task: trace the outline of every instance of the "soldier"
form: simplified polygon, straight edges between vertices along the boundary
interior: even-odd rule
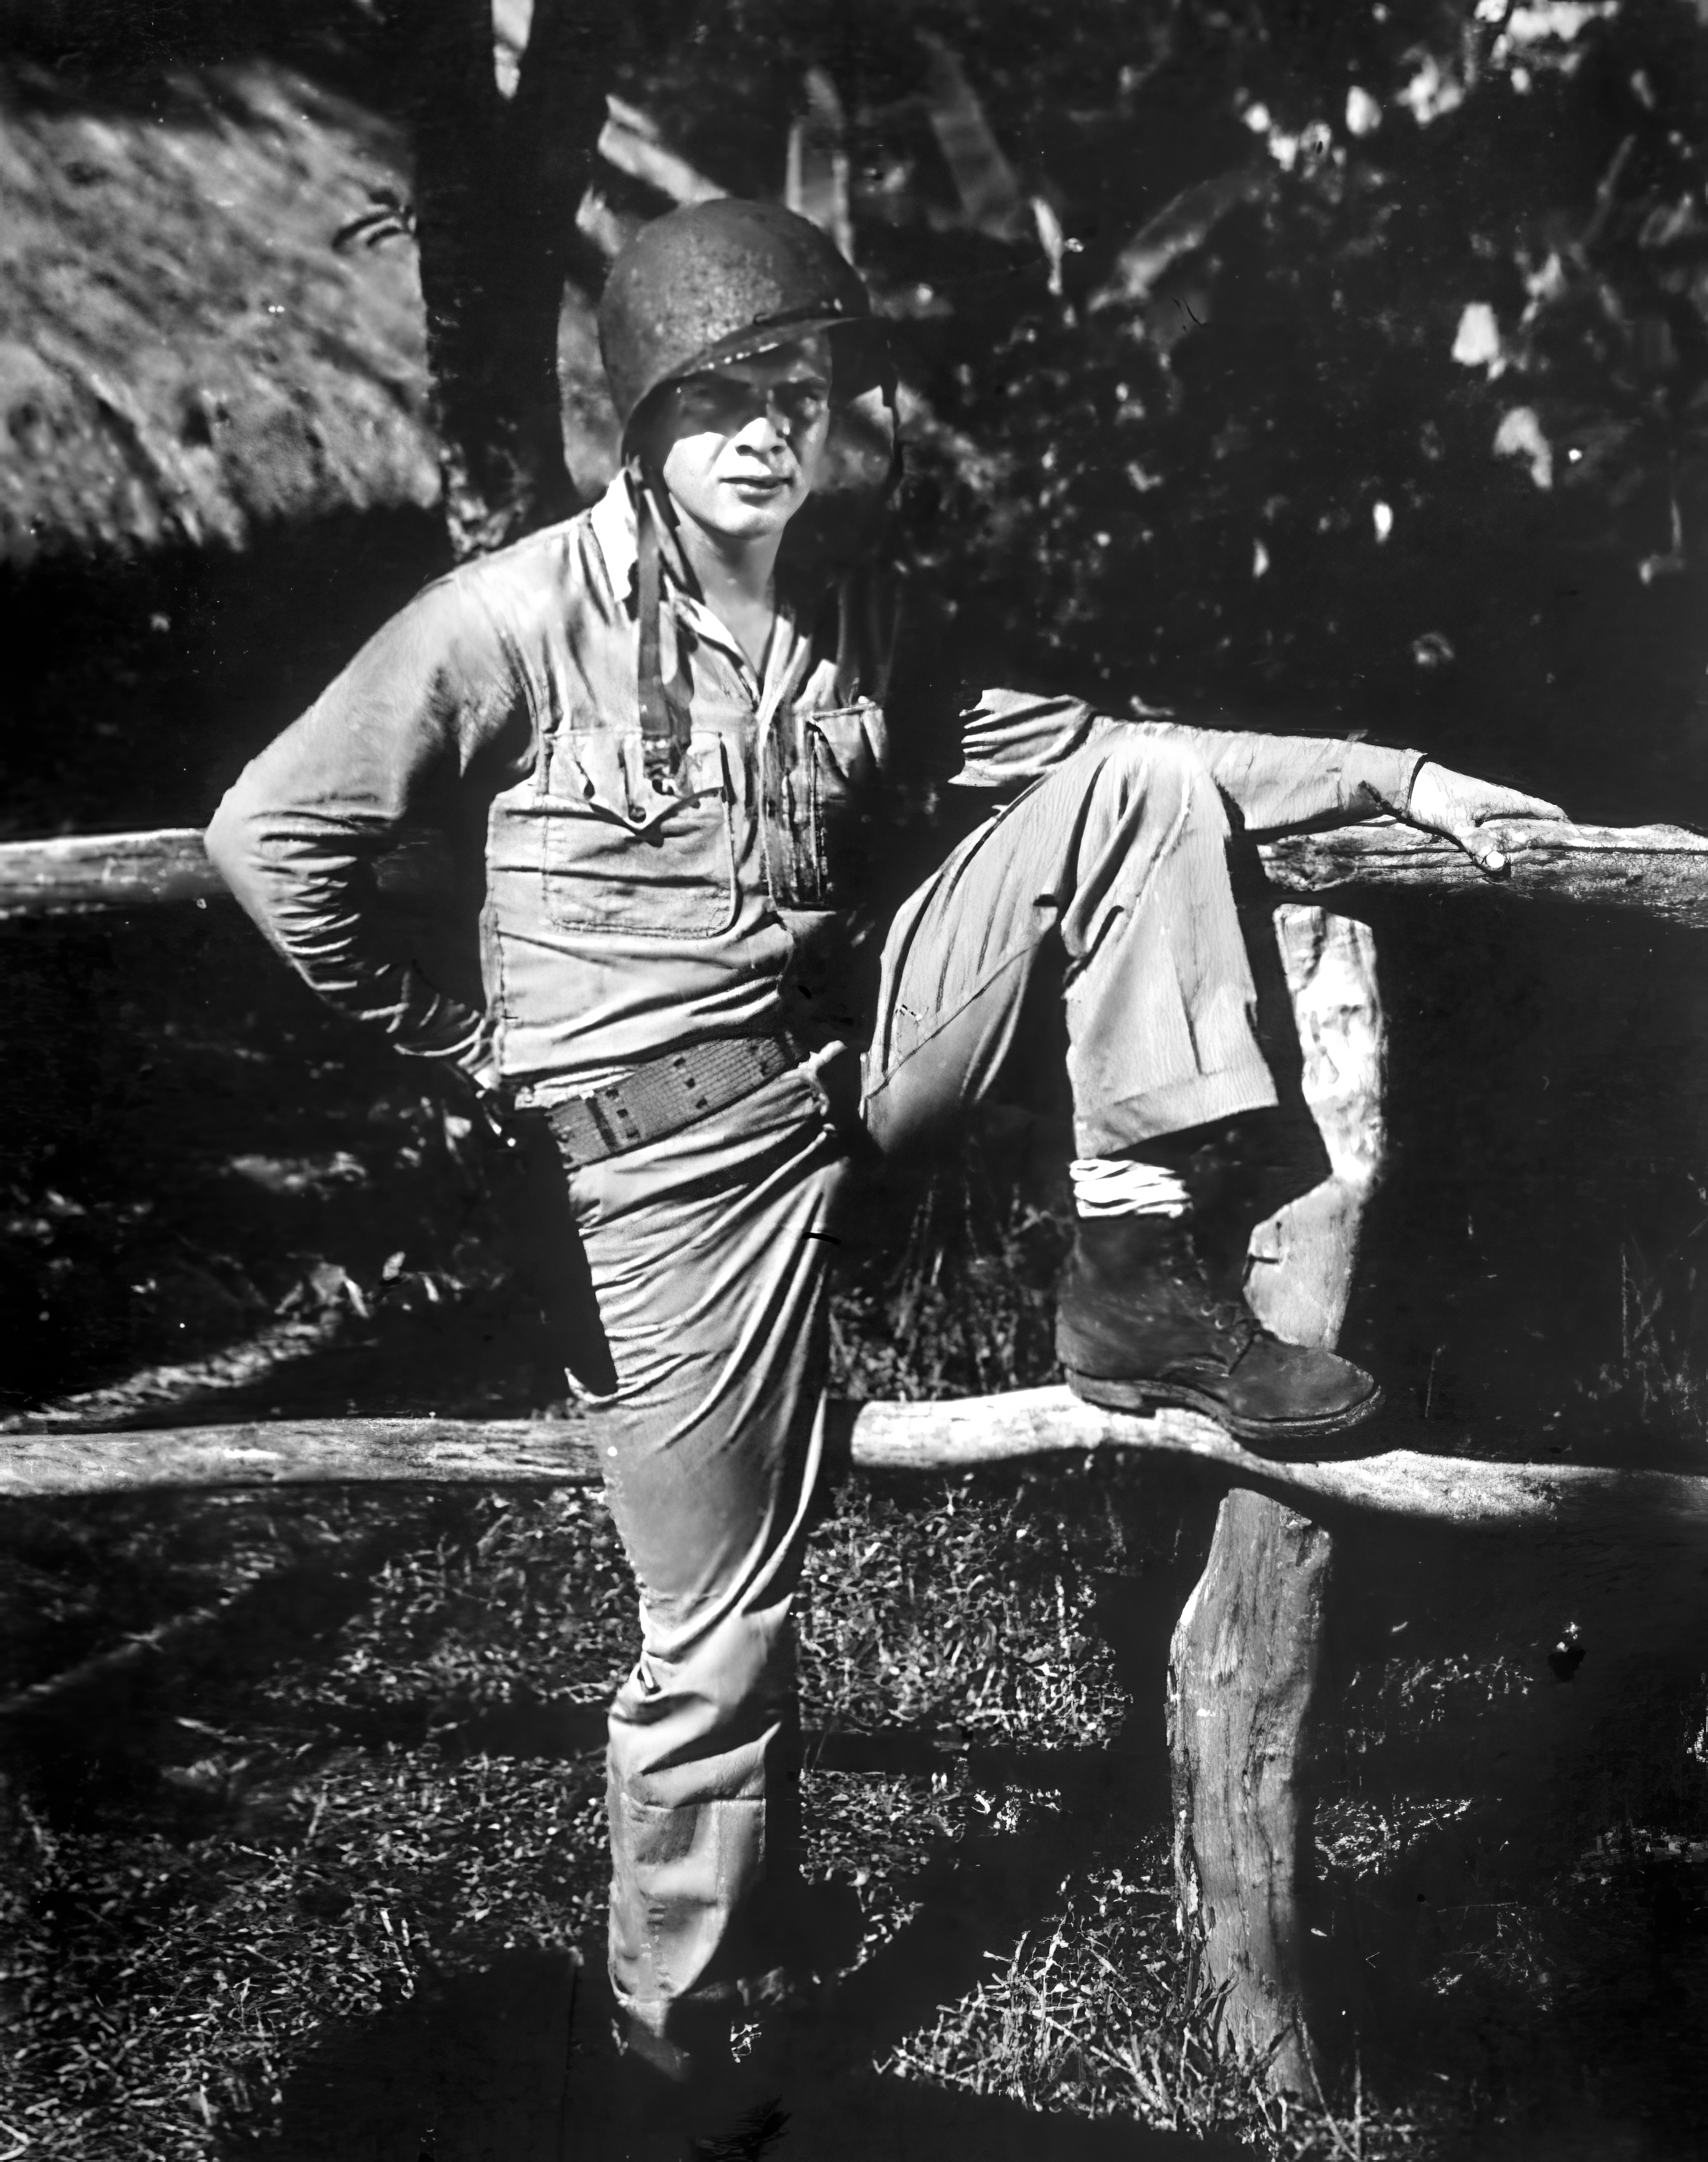
[[[838,413],[886,377],[880,338],[861,281],[816,227],[774,206],[723,200],[673,212],[643,229],[614,267],[599,312],[602,348],[623,432],[623,470],[593,509],[440,580],[378,634],[312,708],[243,773],[212,824],[209,852],[269,939],[321,996],[467,1077],[517,1128],[550,1129],[597,1310],[598,1341],[574,1360],[599,1388],[594,1418],[609,1500],[639,1585],[643,1648],[609,1716],[610,1977],[635,2057],[673,2078],[725,2056],[731,2026],[791,2002],[832,1964],[797,1865],[798,1735],[790,1611],[824,1453],[825,1268],[852,1152],[894,1157],[933,1140],[990,1094],[1039,984],[1061,999],[1073,1117],[1078,1233],[1058,1300],[1058,1348],[1073,1387],[1105,1406],[1191,1405],[1257,1448],[1299,1449],[1368,1417],[1380,1400],[1372,1378],[1331,1351],[1278,1343],[1204,1256],[1277,1094],[1254,1026],[1255,990],[1229,878],[1230,807],[1251,833],[1388,812],[1452,838],[1491,870],[1502,859],[1488,819],[1559,817],[1554,807],[1444,770],[1414,752],[1108,718],[1072,699],[989,688],[959,702],[958,787],[976,810],[958,843],[895,906],[881,901],[900,828],[896,778],[917,755],[930,698],[898,675],[882,592],[859,570],[814,582],[782,545],[824,467]],[[473,835],[483,875],[478,971],[389,938],[369,874],[404,825],[427,819]],[[883,939],[868,1011],[854,995],[862,932]],[[856,1110],[838,1103],[852,1047],[864,1052]]]

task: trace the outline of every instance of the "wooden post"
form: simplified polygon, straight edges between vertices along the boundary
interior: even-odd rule
[[[1204,1574],[1182,1616],[1171,1647],[1167,1707],[1179,1925],[1199,1948],[1205,1978],[1227,1987],[1227,2029],[1241,2050],[1270,2056],[1270,2077],[1277,2086],[1308,2093],[1315,2082],[1306,1987],[1314,1865],[1312,1761],[1333,1543],[1327,1531],[1273,1498],[1241,1489],[1223,1501]],[[1329,1177],[1256,1230],[1247,1292],[1258,1318],[1288,1342],[1333,1345],[1345,1317],[1364,1210],[1382,1169],[1385,1138],[1382,1099],[1385,1032],[1369,926],[1308,905],[1283,904],[1274,910],[1275,932],[1303,1050],[1302,1091],[1329,1154]]]
[[[1238,2048],[1257,2055],[1271,2051],[1270,2077],[1276,2085],[1309,2093],[1314,2080],[1304,1980],[1314,1869],[1310,1742],[1318,1692],[1324,1611],[1332,1563],[1329,1533],[1272,1499],[1238,1489],[1221,1503],[1209,1561],[1175,1630],[1168,1668],[1167,1714],[1174,1817],[1173,1845],[1181,1929],[1199,1948],[1203,1978],[1226,1987],[1225,2026]]]
[[[1329,1158],[1329,1178],[1256,1227],[1250,1244],[1249,1303],[1266,1326],[1288,1343],[1332,1345],[1337,1340],[1349,1302],[1365,1209],[1382,1171],[1386,1139],[1383,1100],[1386,1031],[1377,984],[1374,937],[1367,923],[1308,905],[1283,902],[1273,909],[1274,930],[1303,1052],[1302,1092]]]

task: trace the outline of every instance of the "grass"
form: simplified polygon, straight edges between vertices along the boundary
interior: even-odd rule
[[[1369,2159],[1417,2152],[1422,2125],[1409,2111],[1367,2109],[1360,2086],[1344,2120],[1328,2107],[1269,2092],[1261,2063],[1235,2051],[1222,2029],[1223,1991],[1201,1985],[1193,1962],[1182,1957],[1173,1924],[1172,1874],[1161,1837],[1152,1837],[1129,1862],[1086,1872],[1064,1888],[1059,1911],[1044,1930],[1023,1935],[1007,1954],[991,1953],[991,1977],[939,2013],[930,2027],[894,2050],[890,2062],[911,2076],[1022,2101],[1032,2109],[1131,2122],[1203,2138],[1230,2138],[1267,2156],[1356,2155]]]
[[[236,1498],[35,1507],[18,1513],[13,1551],[50,1624],[32,1664],[86,1642],[86,1565],[102,1560],[135,1613],[259,1584],[269,1624],[167,1650],[107,1697],[97,1686],[26,1726],[12,1758],[3,1986],[9,2017],[0,2151],[89,2162],[188,2162],[325,2151],[300,2144],[308,2072],[338,2081],[388,2024],[415,2019],[459,1979],[476,1997],[513,1962],[573,1945],[598,1962],[604,1884],[600,1709],[633,1653],[629,1584],[609,1524],[590,1496]],[[1447,2154],[1469,2124],[1499,2128],[1541,2108],[1531,2075],[1608,2018],[1637,2035],[1659,2002],[1644,1966],[1682,1993],[1665,2024],[1686,2024],[1705,1977],[1688,1917],[1708,1879],[1708,1845],[1627,1833],[1595,1849],[1565,1880],[1444,1907],[1428,1970],[1437,2022],[1411,2066],[1365,2067],[1361,2088],[1327,2107],[1282,2105],[1226,2044],[1218,2008],[1175,1935],[1167,1830],[1130,1684],[1119,1606],[1180,1566],[1173,1524],[1109,1481],[1041,1491],[985,1480],[917,1493],[845,1490],[818,1538],[802,1616],[809,1867],[855,1885],[867,1926],[860,1971],[870,2061],[888,2083],[1241,2143],[1263,2156]],[[1433,1835],[1466,1832],[1465,1797],[1382,1805],[1369,1767],[1323,1813],[1321,1861],[1330,1885],[1364,1899],[1366,1944],[1390,1880]],[[1361,1717],[1431,1711],[1450,1757],[1497,1679],[1408,1659],[1359,1697]],[[1569,2078],[1620,2102],[1606,2053]],[[437,2162],[465,2151],[438,2098]],[[1666,2078],[1659,2030],[1644,2045],[1649,2071]],[[1617,1924],[1615,1972],[1595,1949]]]
[[[632,1653],[628,1585],[609,1524],[588,1496],[492,1498],[316,1502],[212,1499],[174,1510],[127,1503],[103,1528],[119,1555],[183,1597],[201,1590],[212,1548],[229,1552],[232,1577],[318,1553],[334,1569],[379,1534],[388,1544],[358,1608],[297,1642],[282,1625],[264,1668],[230,1644],[160,1666],[107,1710],[101,1751],[65,1768],[65,1736],[37,1725],[16,1758],[6,1898],[11,2051],[0,2122],[33,2153],[184,2162],[267,2144],[289,2114],[292,2075],[320,2035],[376,2020],[448,1973],[486,1968],[506,1954],[576,1943],[597,1957],[604,1879],[598,1710]],[[969,1866],[1010,1880],[986,1899],[969,1986],[906,2011],[875,2057],[889,2074],[1090,2115],[1246,2133],[1272,2154],[1316,2152],[1218,2041],[1214,2001],[1199,1989],[1173,1935],[1168,1860],[1158,1825],[1090,1826],[1080,1812],[1076,1756],[1116,1743],[1131,1705],[1094,1622],[1120,1517],[1113,1494],[1084,1491],[1057,1512],[1024,1492],[958,1489],[923,1509],[883,1492],[842,1495],[816,1553],[802,1635],[806,1716],[818,1736],[912,1736],[930,1770],[812,1769],[807,1778],[810,1866],[855,1883],[867,1919],[866,1962],[909,1951],[943,1883]],[[39,1579],[59,1578],[92,1512],[34,1510],[20,1544]]]

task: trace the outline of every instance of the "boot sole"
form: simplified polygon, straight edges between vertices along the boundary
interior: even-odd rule
[[[1096,1377],[1063,1369],[1072,1392],[1101,1408],[1137,1413],[1167,1407],[1186,1408],[1203,1414],[1242,1442],[1252,1444],[1255,1453],[1332,1436],[1361,1424],[1382,1408],[1385,1400],[1380,1384],[1356,1404],[1327,1416],[1282,1422],[1241,1418],[1210,1395],[1185,1385],[1149,1380]]]

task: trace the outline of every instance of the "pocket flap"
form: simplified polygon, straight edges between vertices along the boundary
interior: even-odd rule
[[[802,716],[807,732],[817,739],[821,752],[839,778],[852,786],[870,780],[883,763],[884,718],[880,708],[869,702],[849,707],[808,713]]]
[[[616,820],[639,834],[645,833],[687,807],[706,799],[729,800],[730,795],[723,738],[716,730],[692,734],[685,755],[682,788],[656,788],[646,772],[645,735],[638,730],[574,730],[560,740],[556,764],[556,793],[577,796],[589,812]]]

